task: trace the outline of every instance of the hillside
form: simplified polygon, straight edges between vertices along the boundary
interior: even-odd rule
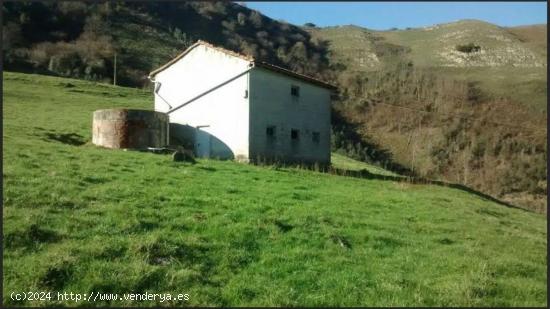
[[[546,54],[546,25],[505,28],[473,19],[422,28],[408,28],[404,30],[375,31],[355,26],[319,28],[306,28],[315,39],[328,41],[330,66],[340,69],[338,79],[343,91],[339,102],[335,102],[335,109],[346,123],[340,125],[336,122],[332,127],[348,127],[351,121],[360,137],[354,137],[355,143],[341,143],[340,150],[359,159],[376,162],[376,158],[364,154],[374,143],[391,154],[391,160],[412,173],[426,177],[461,183],[521,206],[542,212],[546,212],[546,122],[547,99]]]
[[[532,50],[538,52],[543,58],[547,57],[547,24],[539,24],[537,25],[533,25],[512,27],[507,29],[510,33],[516,36],[518,40],[529,46]]]
[[[112,2],[87,4],[80,2],[3,2],[4,18],[3,38],[4,64],[7,70],[55,75],[112,83],[115,54],[117,61],[117,84],[142,88],[151,86],[146,76],[149,71],[172,58],[197,39],[202,39],[296,71],[315,76],[338,85],[340,98],[333,103],[333,151],[400,173],[460,183],[518,206],[546,213],[547,96],[546,57],[546,25],[505,28],[473,19],[421,28],[386,31],[374,31],[355,26],[320,28],[308,26],[300,27],[272,19],[233,2],[167,2]]]
[[[253,56],[259,59],[303,73],[318,75],[327,68],[326,47],[320,42],[313,41],[307,32],[289,23],[275,21],[257,12],[232,2],[189,2],[175,1],[153,2],[121,2],[87,3],[76,1],[58,2],[4,2],[3,39],[4,63],[7,69],[113,82],[114,56],[117,55],[117,84],[138,87],[148,86],[147,74],[174,57],[187,47],[199,39]]]
[[[437,68],[438,72],[459,80],[478,81],[483,89],[496,96],[507,96],[538,109],[546,110],[546,51],[547,47],[546,36],[546,25],[540,25],[510,28],[505,28],[477,20],[462,20],[462,21],[422,28],[408,28],[407,30],[375,31],[355,26],[345,26],[321,28],[307,28],[314,38],[328,41],[331,62],[335,64],[340,63],[353,72],[369,72],[391,68],[398,63],[409,63],[419,68]],[[478,51],[462,52],[457,50],[457,46],[469,46],[469,44],[479,47]]]
[[[546,25],[540,25],[506,28],[500,27],[486,22],[475,20],[461,20],[461,21],[421,28],[409,28],[402,30],[376,31],[352,25],[321,28],[305,27],[312,35],[327,39],[331,44],[330,51],[348,63],[356,60],[354,69],[360,71],[366,68],[379,68],[387,64],[392,57],[399,56],[399,60],[403,59],[412,61],[417,66],[471,67],[504,66],[541,68],[546,66]],[[470,43],[479,46],[479,50],[461,51],[455,48],[460,45],[467,45]],[[355,52],[358,57],[351,57]]]
[[[285,305],[330,306],[547,306],[546,283],[546,218],[541,215],[495,203],[465,191],[445,187],[339,176],[294,168],[260,166],[201,159],[197,164],[171,162],[170,156],[140,152],[102,149],[90,144],[92,112],[97,109],[115,107],[152,108],[151,92],[72,79],[4,72],[3,138],[4,294],[25,290],[109,293],[189,293],[189,301],[183,303],[163,302],[156,305],[265,306]],[[17,302],[5,297],[7,305],[83,305],[87,306],[154,305],[154,302],[104,301],[77,303],[73,301]],[[369,169],[374,173],[388,172],[335,154],[336,163],[342,168]]]

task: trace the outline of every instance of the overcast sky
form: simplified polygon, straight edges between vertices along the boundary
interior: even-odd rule
[[[293,24],[302,25],[307,22],[311,22],[321,27],[325,26],[346,25],[352,24],[376,30],[385,30],[391,28],[421,27],[441,23],[451,22],[462,19],[478,19],[502,26],[512,26],[547,23],[547,2],[541,2],[246,2],[246,6],[257,10],[274,19],[283,19]]]

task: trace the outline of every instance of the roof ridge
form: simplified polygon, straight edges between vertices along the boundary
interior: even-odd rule
[[[252,55],[247,55],[218,46],[204,40],[199,39],[177,56],[165,64],[149,73],[149,78],[164,70],[179,60],[197,46],[202,45],[224,53],[253,63],[259,67],[261,67],[297,78],[302,79],[329,89],[336,89],[337,87],[322,80],[279,66],[263,61],[256,59]]]
[[[249,61],[256,61],[256,60],[253,56],[241,53],[228,49],[227,48],[215,45],[207,41],[199,39],[195,44],[200,44],[220,51]]]

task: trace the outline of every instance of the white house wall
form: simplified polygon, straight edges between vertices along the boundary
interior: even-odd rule
[[[171,128],[175,125],[194,127],[200,126],[201,130],[211,135],[212,141],[210,153],[210,157],[248,159],[249,149],[248,139],[249,133],[249,110],[248,99],[245,94],[248,89],[248,73],[170,114],[171,135],[177,132]],[[174,108],[219,84],[247,70],[249,62],[205,46],[199,45],[175,63],[155,76],[155,80],[161,84],[155,96],[155,111],[166,112],[170,109],[164,99]],[[201,133],[197,136],[205,135]]]
[[[330,163],[330,90],[278,73],[261,68],[255,68],[251,71],[250,80],[250,158],[263,158],[308,162]],[[275,126],[275,138],[269,138],[266,133],[267,126]],[[290,90],[292,85],[298,85],[300,93],[298,98],[293,97]],[[292,142],[291,136],[291,129],[299,129],[299,140]],[[320,132],[320,141],[316,144],[312,139],[313,132]]]

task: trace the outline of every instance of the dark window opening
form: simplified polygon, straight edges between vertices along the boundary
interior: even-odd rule
[[[298,140],[299,138],[299,130],[295,129],[292,129],[291,132],[291,139],[294,140]]]
[[[312,141],[315,143],[319,143],[320,141],[320,133],[318,132],[313,132],[312,135]]]
[[[291,88],[291,95],[297,97],[301,96],[300,95],[300,87],[298,86],[292,85]]]
[[[275,136],[276,127],[274,126],[268,126],[266,129],[266,135],[271,138],[274,138]]]

